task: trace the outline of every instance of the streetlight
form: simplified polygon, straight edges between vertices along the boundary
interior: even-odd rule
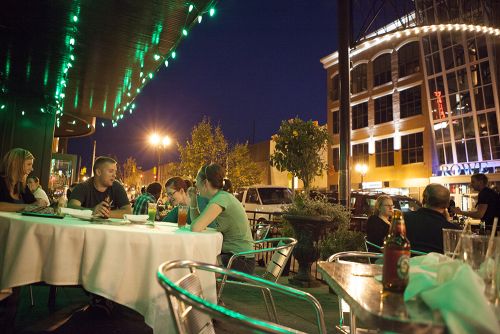
[[[165,148],[171,144],[171,140],[169,136],[165,135],[165,136],[160,135],[157,133],[152,133],[149,138],[149,140],[150,144],[154,147],[157,155],[158,160],[156,173],[155,177],[157,182],[160,182],[160,152],[161,148]]]
[[[359,174],[360,172],[361,178],[361,190],[363,190],[363,181],[364,177],[366,174],[368,170],[368,166],[366,164],[362,163],[362,164],[359,163],[355,165],[355,169]]]

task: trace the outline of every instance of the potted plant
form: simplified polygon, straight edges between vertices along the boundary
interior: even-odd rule
[[[304,186],[304,193],[295,195],[293,203],[284,207],[283,217],[293,228],[298,241],[294,251],[294,256],[299,263],[298,274],[290,279],[290,283],[304,287],[309,287],[315,285],[315,281],[310,274],[311,264],[318,259],[319,255],[317,244],[320,236],[327,226],[333,226],[338,215],[332,214],[339,211],[338,208],[324,200],[313,199],[309,197],[309,192],[313,179],[321,174],[327,167],[320,154],[327,146],[330,141],[330,137],[325,126],[320,126],[314,121],[304,121],[297,117],[282,122],[277,134],[271,138],[275,143],[275,152],[271,155],[270,164],[281,171],[287,171],[302,181]]]

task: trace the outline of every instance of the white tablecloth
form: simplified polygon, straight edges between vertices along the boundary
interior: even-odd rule
[[[198,233],[178,229],[173,223],[158,223],[154,229],[146,226],[137,225],[115,226],[94,224],[67,216],[63,219],[44,218],[23,216],[18,213],[0,213],[0,289],[24,285],[41,281],[56,285],[72,285],[81,284],[87,290],[129,307],[143,315],[147,324],[152,327],[155,333],[170,333],[173,323],[168,310],[168,303],[164,292],[156,279],[157,268],[163,262],[176,259],[187,259],[215,264],[216,256],[221,252],[222,234],[212,230]],[[216,297],[214,275],[209,273],[202,273],[201,278],[205,296],[214,302]],[[170,278],[175,280],[182,277],[183,271],[171,272]]]

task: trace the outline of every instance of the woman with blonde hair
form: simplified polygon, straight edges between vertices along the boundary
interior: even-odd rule
[[[374,210],[374,214],[368,218],[367,225],[367,239],[368,241],[381,247],[383,246],[383,241],[389,230],[394,207],[392,199],[389,195],[380,195],[377,199],[375,203]],[[369,251],[380,252],[380,250],[374,247],[369,245],[368,249]]]
[[[27,203],[28,204],[36,203],[36,199],[30,190],[27,185],[27,177],[33,170],[33,166],[34,156],[27,150],[20,148],[14,148],[5,154],[0,166],[0,211],[16,211],[24,209]]]

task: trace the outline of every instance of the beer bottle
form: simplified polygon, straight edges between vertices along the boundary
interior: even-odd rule
[[[402,212],[398,210],[394,210],[392,222],[388,235],[385,237],[384,242],[383,256],[384,260],[383,267],[383,275],[382,280],[384,290],[399,292],[403,292],[408,284],[409,278],[410,243],[406,236],[406,229],[403,217]]]

